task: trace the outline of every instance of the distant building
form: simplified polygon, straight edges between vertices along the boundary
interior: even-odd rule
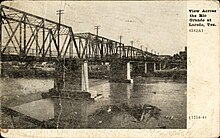
[[[187,60],[187,47],[185,45],[185,51],[180,51],[179,53],[181,60]]]
[[[186,69],[187,67],[187,47],[185,47],[184,51],[181,51],[177,53],[172,56],[164,55],[160,55],[161,57],[161,59],[165,59],[166,62],[163,63],[166,65],[165,68],[170,69],[175,68]]]

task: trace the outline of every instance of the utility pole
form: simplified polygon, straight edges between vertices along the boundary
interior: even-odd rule
[[[133,41],[129,41],[131,42],[131,47],[133,47]]]
[[[120,34],[120,46],[121,44],[122,36]]]
[[[133,41],[129,41],[131,42],[131,58],[133,55]]]
[[[122,36],[121,35],[119,36],[120,40],[120,58],[122,54],[121,53],[121,44]]]
[[[98,25],[96,26],[94,26],[94,28],[96,31],[96,49],[99,45],[98,36],[98,30],[102,27]],[[94,53],[97,54],[97,52]]]
[[[55,68],[58,68],[56,73],[57,73],[59,77],[55,80],[56,84],[56,87],[55,88],[59,91],[59,95],[61,91],[60,90],[64,88],[65,84],[65,79],[64,81],[65,77],[65,70],[62,64],[58,63],[59,64],[58,67]],[[63,15],[63,10],[57,10],[56,13],[57,11],[56,15],[57,13],[59,22],[57,28],[58,34],[57,38],[58,36],[58,45],[57,43],[58,47],[58,52],[57,50],[58,54],[58,59],[61,58],[60,47],[60,33],[61,17],[62,13]],[[53,33],[52,30],[51,33]]]
[[[58,57],[62,56],[59,54],[61,54],[59,50],[60,50],[60,29],[61,19],[61,15],[65,13],[62,12],[65,10],[57,10],[56,12],[58,13],[56,13],[58,16],[59,23],[58,26]]]
[[[144,56],[144,52],[142,48],[143,46],[141,44],[141,48],[142,56]]]
[[[94,29],[96,30],[96,34],[98,37],[98,30],[101,29],[101,26],[97,25],[98,26],[94,26]]]
[[[1,54],[2,50],[2,19],[3,21],[2,14],[2,8],[0,5],[0,79],[2,75],[2,52]]]

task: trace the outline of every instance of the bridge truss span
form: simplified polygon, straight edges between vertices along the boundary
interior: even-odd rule
[[[31,57],[37,59],[44,60],[47,58],[54,58],[52,57],[61,58],[70,58],[74,57],[79,58],[79,51],[75,40],[73,31],[71,27],[40,17],[32,14],[15,9],[7,6],[1,5],[0,11],[1,13],[1,54],[3,60],[26,60]]]
[[[52,21],[45,18],[34,15],[17,9],[2,5],[0,5],[0,21],[1,19],[0,31],[1,35],[0,40],[1,60],[4,61],[44,61],[48,61],[60,59],[77,59],[97,61],[109,61],[116,58],[118,59],[131,60],[145,60],[154,61],[158,60],[157,56],[153,54],[134,47],[129,46],[125,46],[123,43],[110,39],[90,33],[74,33],[72,27]]]

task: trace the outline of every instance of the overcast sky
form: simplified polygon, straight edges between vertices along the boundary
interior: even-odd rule
[[[186,2],[179,2],[181,1],[173,2],[169,1],[163,2],[152,2],[154,1],[146,2],[100,2],[74,2],[68,1],[46,2],[29,2],[25,1],[21,2],[6,2],[2,4],[23,10],[58,22],[58,17],[55,12],[59,9],[65,10],[62,16],[62,23],[71,26],[75,32],[88,32],[95,33],[94,26],[96,25],[100,25],[99,35],[112,39],[119,41],[119,36],[122,35],[122,42],[126,45],[130,45],[130,41],[134,41],[134,46],[140,48],[142,44],[144,49],[146,46],[150,52],[152,49],[162,54],[174,54],[184,49],[187,43],[186,38],[186,12],[187,14],[186,6]]]

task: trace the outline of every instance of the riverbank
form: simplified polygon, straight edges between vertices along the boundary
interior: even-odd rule
[[[2,77],[17,78],[54,78],[55,74],[55,69],[53,68],[19,68],[9,67],[11,68],[3,69],[2,72]],[[176,70],[157,70],[154,72],[149,72],[146,74],[142,73],[136,74],[132,72],[131,71],[131,76],[134,77],[138,76],[147,77],[154,77],[169,78],[175,80],[187,80],[187,70],[185,69],[178,69]],[[94,79],[108,79],[110,74],[109,71],[105,70],[100,71],[100,70],[96,71],[90,70],[89,73],[89,78]]]

